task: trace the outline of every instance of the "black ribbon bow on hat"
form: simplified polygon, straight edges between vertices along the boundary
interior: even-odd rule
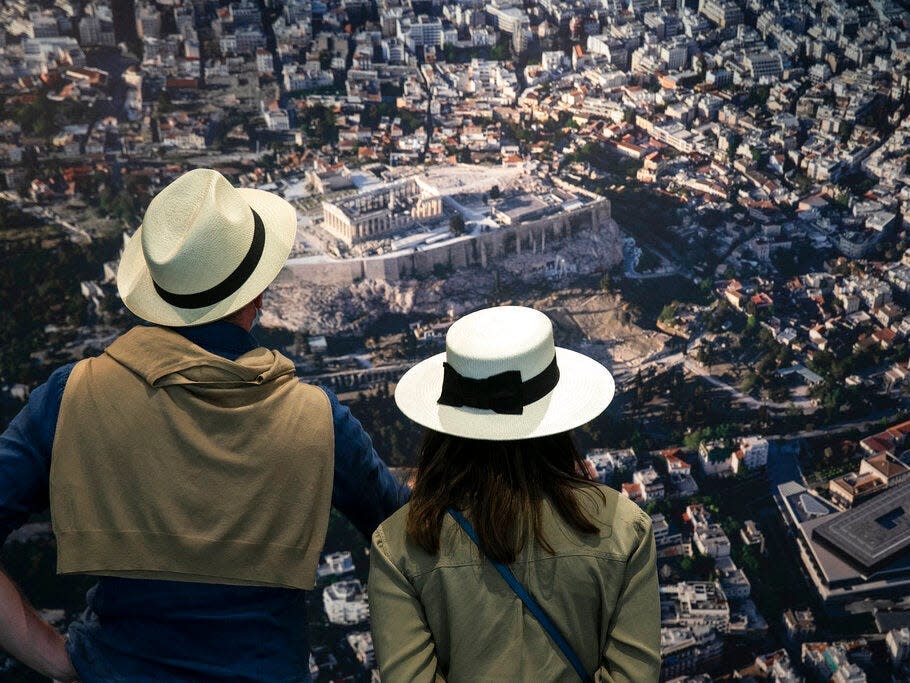
[[[540,399],[555,387],[560,377],[555,357],[543,372],[523,383],[520,371],[508,371],[480,379],[467,378],[460,374],[448,363],[443,363],[443,381],[441,394],[438,400],[439,404],[457,407],[465,406],[493,411],[498,414],[508,414],[519,415],[523,413],[523,407]]]

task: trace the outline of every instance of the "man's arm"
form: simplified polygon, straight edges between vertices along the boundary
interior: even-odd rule
[[[15,529],[25,522],[30,514],[47,508],[51,453],[62,394],[72,366],[64,366],[53,373],[47,382],[33,391],[28,403],[12,421],[0,438],[0,543]],[[41,619],[9,578],[0,570],[0,647],[24,664],[45,675],[64,681],[75,680],[76,674],[67,654],[63,637],[52,627]]]
[[[320,386],[329,398],[332,407],[335,442],[334,480],[332,501],[334,506],[357,527],[366,538],[370,538],[377,526],[406,502],[410,495],[410,490],[405,484],[398,484],[374,449],[370,438],[348,408],[340,403],[334,393]]]
[[[25,665],[46,676],[59,681],[76,681],[78,677],[67,654],[64,637],[52,626],[43,620],[27,602],[13,582],[0,570],[0,647]]]

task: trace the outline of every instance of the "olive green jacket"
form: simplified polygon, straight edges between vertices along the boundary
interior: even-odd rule
[[[579,677],[540,625],[489,562],[482,559],[476,546],[447,514],[443,523],[439,554],[429,554],[405,537],[407,505],[384,522],[373,535],[369,589],[374,646],[384,683],[435,681],[546,681],[577,682]],[[577,494],[602,531],[599,535],[584,535],[567,526],[548,503],[544,503],[544,536],[556,552],[552,556],[532,540],[511,567],[518,580],[531,592],[567,639],[595,681],[650,683],[658,680],[660,615],[654,544],[650,518],[633,503],[610,488],[600,487],[605,501],[590,488]]]

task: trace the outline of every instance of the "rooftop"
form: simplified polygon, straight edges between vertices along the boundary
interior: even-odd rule
[[[885,453],[881,453],[876,455],[866,458],[866,462],[888,479],[892,478],[910,471],[909,467],[889,454]]]
[[[899,485],[848,511],[836,515],[813,530],[813,536],[823,541],[855,566],[865,571],[873,571],[882,567],[910,550],[910,481]]]

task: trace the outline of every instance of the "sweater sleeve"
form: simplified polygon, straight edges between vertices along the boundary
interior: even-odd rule
[[[643,526],[637,544],[627,562],[618,604],[616,606],[601,664],[594,678],[599,683],[652,683],[658,680],[661,662],[659,645],[660,641],[660,613],[655,544],[650,519],[643,514]]]
[[[444,682],[445,678],[439,671],[435,646],[424,611],[413,586],[389,556],[381,526],[374,534],[370,557],[369,593],[373,642],[383,682],[433,683]]]
[[[73,366],[69,364],[56,370],[47,381],[31,392],[28,402],[14,418],[0,437],[0,545],[9,534],[28,520],[31,514],[48,508],[50,466],[53,443],[59,411],[65,386]]]
[[[369,436],[348,408],[341,404],[333,392],[324,387],[320,387],[328,397],[332,408],[335,439],[335,458],[332,503],[368,539],[378,525],[405,503],[410,495],[410,490],[406,485],[397,483],[385,463],[378,455]]]

